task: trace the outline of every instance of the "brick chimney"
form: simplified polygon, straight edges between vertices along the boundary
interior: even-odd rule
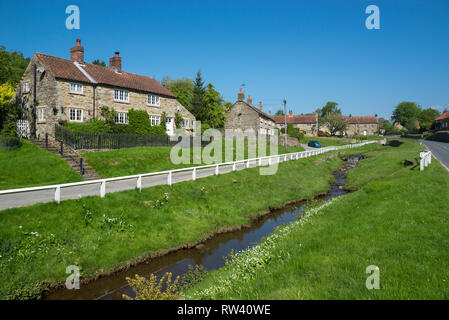
[[[109,67],[114,69],[118,72],[120,72],[122,71],[121,64],[121,58],[119,55],[119,51],[115,52],[115,56],[109,59]]]
[[[263,105],[261,101],[260,100],[258,109],[261,111],[262,111],[263,107]]]
[[[81,46],[81,41],[82,40],[78,39],[76,41],[76,46],[75,46],[70,49],[71,57],[71,61],[75,61],[81,64],[85,63],[84,62],[84,48],[85,47]]]
[[[240,89],[240,92],[238,94],[238,101],[244,101],[244,92],[243,94],[242,89]]]
[[[252,100],[250,95],[249,94],[247,101],[248,104],[251,105],[252,105]]]
[[[289,117],[292,117],[293,115],[292,110],[289,110]]]

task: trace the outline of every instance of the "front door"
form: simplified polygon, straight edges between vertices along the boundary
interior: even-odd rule
[[[174,134],[173,118],[167,117],[166,118],[166,131],[167,135],[171,135],[170,136]]]

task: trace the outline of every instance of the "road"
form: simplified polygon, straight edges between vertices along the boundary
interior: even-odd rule
[[[440,142],[427,140],[421,140],[419,141],[425,144],[432,153],[446,168],[449,172],[449,143]]]
[[[26,193],[0,194],[0,210],[11,208],[27,206],[32,205],[37,203],[50,202],[54,201],[55,197],[55,189],[41,190],[25,192]],[[88,196],[99,196],[101,182],[87,185],[73,186],[61,188],[60,200],[76,199]],[[137,186],[137,179],[131,179],[106,182],[106,193],[109,193],[135,189]],[[142,177],[142,188],[167,184],[167,174]],[[180,172],[173,172],[172,177],[172,183],[190,180],[192,179],[192,171],[182,171]],[[197,170],[196,175],[196,179],[211,176],[215,174],[215,167],[211,167]],[[227,165],[219,167],[219,173],[224,174],[232,171],[232,165]],[[246,168],[246,163],[238,163],[235,170],[242,170]],[[257,167],[257,162],[251,161],[249,167]],[[268,165],[268,160],[264,159],[261,164]],[[284,157],[280,157],[280,162],[284,162]]]

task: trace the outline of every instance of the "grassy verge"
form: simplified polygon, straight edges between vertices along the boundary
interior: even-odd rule
[[[171,147],[140,147],[138,148],[123,149],[97,152],[87,152],[82,155],[87,158],[87,162],[92,166],[99,175],[104,178],[122,176],[143,173],[161,171],[205,164],[204,161],[199,161],[195,164],[173,164],[170,160],[170,155]],[[286,149],[281,145],[278,145],[278,153],[282,153],[304,151],[303,147],[299,146]],[[222,148],[222,162],[225,162],[224,141],[218,140],[212,143],[218,148]],[[190,159],[193,159],[194,149],[190,149]],[[234,142],[233,155],[235,161],[236,148]],[[244,159],[248,157],[247,147],[245,149]],[[269,146],[267,153],[262,155],[269,154]],[[204,147],[201,152],[205,151]]]
[[[143,189],[141,193],[136,190],[107,194],[105,198],[93,197],[64,201],[58,206],[54,203],[40,204],[28,207],[5,210],[0,213],[0,297],[26,298],[38,295],[44,287],[52,283],[62,283],[67,276],[65,270],[68,265],[80,265],[82,276],[92,276],[102,271],[113,270],[141,257],[161,250],[199,241],[224,228],[240,226],[271,207],[278,207],[291,200],[311,197],[327,191],[332,174],[343,163],[336,157],[318,164],[314,163],[316,157],[280,163],[277,173],[271,176],[259,176],[259,168],[253,168],[232,173],[179,183],[172,186],[159,186]]]
[[[82,181],[81,177],[68,166],[66,162],[61,159],[56,155],[50,153],[40,148],[25,140],[19,149],[4,150],[0,149],[0,189],[8,189],[69,182]]]
[[[449,175],[436,161],[422,172],[417,168],[403,166],[403,159],[414,159],[421,147],[415,142],[406,141],[398,148],[378,146],[374,149],[362,152],[368,157],[350,172],[347,182],[350,187],[358,190],[326,204],[322,207],[309,210],[307,217],[277,231],[254,249],[241,254],[222,269],[209,273],[204,281],[186,293],[187,298],[220,299],[449,299],[449,257],[447,253],[449,242],[449,219],[447,206],[449,202]],[[380,290],[368,290],[365,285],[368,275],[365,269],[371,265],[378,266],[380,274]]]

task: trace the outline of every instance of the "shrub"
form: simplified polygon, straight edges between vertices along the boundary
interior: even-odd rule
[[[144,277],[142,277],[136,274],[134,279],[127,277],[126,279],[130,287],[134,290],[136,294],[135,298],[130,297],[123,293],[123,298],[129,300],[175,300],[181,297],[182,293],[179,289],[179,282],[180,278],[179,276],[172,282],[172,273],[167,273],[161,277],[159,281],[157,281],[157,276],[153,274],[150,275],[148,280]]]
[[[113,133],[115,124],[113,125],[107,123],[103,120],[93,119],[88,122],[82,123],[67,122],[63,124],[64,127],[74,132],[83,133]]]

